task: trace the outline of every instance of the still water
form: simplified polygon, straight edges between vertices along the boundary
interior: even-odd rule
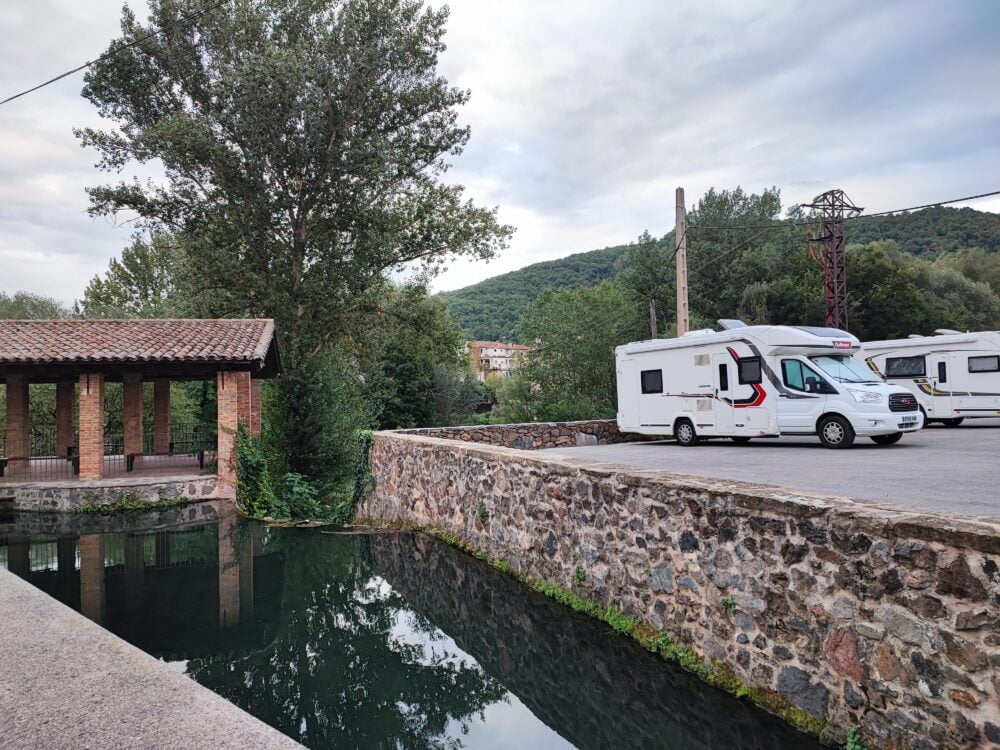
[[[317,529],[266,528],[208,504],[129,521],[18,513],[0,519],[0,563],[51,595],[310,748],[467,748],[500,749],[621,748],[746,749],[819,748],[818,744],[757,709],[709,687],[591,619],[572,613],[483,563],[427,536],[407,533],[348,535]]]

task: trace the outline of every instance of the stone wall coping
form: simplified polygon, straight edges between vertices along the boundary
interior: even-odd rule
[[[567,475],[581,473],[598,478],[613,478],[618,482],[627,485],[698,490],[718,497],[720,511],[730,504],[741,508],[801,518],[835,514],[858,528],[867,528],[882,535],[948,544],[990,554],[1000,554],[1000,523],[970,517],[910,511],[863,499],[790,489],[776,486],[704,477],[588,460],[583,458],[544,455],[534,451],[410,433],[406,431],[381,431],[374,434],[377,440],[400,440],[433,449],[445,448],[475,456],[498,459],[506,458],[544,468],[546,472]]]
[[[481,425],[458,425],[445,427],[411,428],[384,432],[392,432],[396,434],[421,434],[437,430],[444,431],[492,431],[504,429],[527,429],[536,430],[540,428],[570,428],[575,426],[592,425],[600,423],[614,423],[613,419],[593,419],[585,420],[542,422],[512,423]]]

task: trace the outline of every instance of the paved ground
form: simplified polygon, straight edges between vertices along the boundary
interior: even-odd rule
[[[186,677],[171,671],[165,664],[135,648],[6,570],[0,570],[0,620],[3,624],[0,646],[0,748],[60,750],[91,748],[231,748],[235,750],[297,748],[302,746]]]
[[[867,499],[918,510],[1000,519],[1000,420],[970,420],[957,428],[932,426],[916,433],[906,434],[895,446],[877,446],[868,439],[859,438],[852,449],[839,451],[822,448],[816,438],[759,439],[741,446],[724,439],[708,441],[688,449],[669,442],[547,449],[544,453],[588,458],[599,461],[708,477],[730,479]]]

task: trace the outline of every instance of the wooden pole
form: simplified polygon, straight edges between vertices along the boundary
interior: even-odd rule
[[[650,323],[651,339],[656,339],[657,337],[656,300],[652,298],[649,301],[649,311]]]
[[[686,214],[684,189],[680,186],[676,191],[676,205],[675,232],[676,254],[677,304],[677,336],[683,336],[689,329],[688,286],[686,227]]]

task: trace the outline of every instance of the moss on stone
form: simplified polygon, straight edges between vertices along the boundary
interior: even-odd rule
[[[159,511],[193,504],[204,500],[190,497],[161,498],[157,500],[144,500],[136,491],[127,491],[109,501],[103,502],[95,500],[75,508],[71,512],[83,514],[100,515],[112,515],[141,513]]]

